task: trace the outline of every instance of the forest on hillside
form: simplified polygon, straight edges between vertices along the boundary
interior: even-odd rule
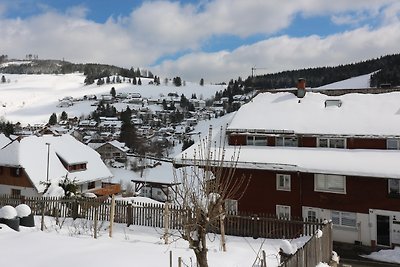
[[[245,86],[257,89],[291,88],[295,86],[299,78],[305,78],[307,82],[307,87],[317,87],[343,80],[353,77],[367,74],[375,72],[371,77],[370,84],[371,87],[379,87],[383,84],[387,85],[396,86],[400,86],[400,54],[395,54],[393,55],[389,55],[356,63],[341,65],[334,67],[323,67],[294,70],[285,71],[277,73],[263,75],[252,77],[248,77],[245,81]]]

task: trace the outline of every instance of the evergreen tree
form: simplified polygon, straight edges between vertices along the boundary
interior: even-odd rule
[[[138,83],[137,81],[138,85],[142,85],[142,83],[140,77],[138,79]]]
[[[134,76],[132,82],[135,86],[137,83],[136,76],[135,78]]]
[[[116,91],[114,87],[112,87],[110,91],[110,93],[114,99],[116,96]]]
[[[50,117],[48,123],[50,125],[55,125],[57,122],[57,117],[55,113],[53,113]]]
[[[64,121],[68,119],[68,116],[66,112],[64,111],[63,110],[60,117],[61,118],[59,119]]]
[[[182,85],[182,81],[180,77],[178,77],[180,76],[173,78],[173,83],[176,87],[180,87]]]
[[[200,86],[204,86],[204,79],[202,77],[200,80]]]
[[[6,83],[6,79],[4,75],[2,75],[1,79],[1,83]]]
[[[137,147],[137,137],[136,130],[134,126],[130,120],[125,120],[127,121],[123,121],[121,128],[120,137],[120,141],[125,143],[127,147],[134,151]]]

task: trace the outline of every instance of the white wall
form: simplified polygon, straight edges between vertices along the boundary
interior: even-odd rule
[[[11,195],[11,189],[16,189],[21,190],[21,196],[32,197],[36,197],[41,195],[35,190],[37,189],[26,187],[14,186],[4,185],[0,185],[0,195]]]

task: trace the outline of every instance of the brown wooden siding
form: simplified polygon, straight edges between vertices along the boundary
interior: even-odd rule
[[[23,169],[20,169],[20,173],[19,176],[14,176],[13,173],[15,173],[15,168],[9,167],[2,167],[3,169],[2,173],[0,173],[0,184],[14,186],[28,187],[32,188],[34,187]]]
[[[250,179],[250,182],[245,193],[238,203],[238,211],[257,213],[263,213],[276,214],[276,205],[286,205],[291,207],[291,216],[301,216],[301,205],[299,200],[300,188],[299,180],[296,173],[277,172],[281,174],[291,174],[291,191],[276,191],[276,172],[257,170],[237,170],[235,174],[238,179],[243,174]]]
[[[246,142],[247,138],[245,135],[238,135],[233,134],[229,135],[229,145],[246,145],[247,141]]]
[[[379,209],[400,211],[400,199],[389,197],[388,192],[388,180],[383,178],[362,177],[346,176],[346,194],[327,193],[314,191],[314,174],[301,174],[303,182],[303,193],[302,202],[304,206],[308,206],[317,207],[335,210],[355,212],[368,213],[370,209]]]
[[[315,137],[304,137],[303,135],[299,141],[299,146],[304,147],[317,147],[317,138]]]
[[[268,146],[275,146],[275,137],[271,136],[268,136],[267,138],[267,142]]]
[[[352,149],[386,149],[386,139],[381,139],[363,138],[347,138],[347,148]]]
[[[286,174],[284,172],[280,172],[260,170],[237,170],[235,174],[238,178],[243,174],[251,179],[246,191],[242,198],[238,202],[238,208],[240,212],[263,213],[276,214],[276,205],[286,205],[291,207],[291,216],[302,216],[302,206],[308,206],[334,210],[364,213],[368,213],[370,209],[382,209],[387,210],[400,211],[400,198],[393,198],[388,195],[388,180],[383,178],[362,177],[346,176],[346,194],[342,194],[319,192],[314,192],[314,174],[306,173],[286,173],[291,175],[291,191],[280,191],[276,190],[276,173]]]

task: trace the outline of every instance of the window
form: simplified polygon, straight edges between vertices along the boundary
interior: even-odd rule
[[[291,189],[291,176],[287,174],[277,174],[276,177],[276,186],[277,190],[288,191],[292,190]]]
[[[21,196],[21,190],[17,189],[11,189],[11,195],[17,197]]]
[[[314,183],[315,191],[327,192],[336,193],[346,193],[346,177],[344,176],[339,175],[321,174],[315,174],[315,175]]]
[[[400,180],[396,179],[388,179],[389,194],[392,196],[396,196],[400,197]]]
[[[316,221],[317,217],[316,215],[316,211],[312,210],[308,210],[307,213],[307,220],[310,221]]]
[[[339,226],[352,227],[356,227],[357,225],[356,217],[356,213],[350,212],[344,212],[336,211],[332,211],[331,214],[332,221],[334,225]]]
[[[392,139],[387,139],[386,144],[387,142],[387,149],[390,150],[399,150],[400,148],[400,144],[399,139],[395,139],[391,138]]]
[[[280,146],[297,147],[298,145],[298,140],[296,136],[279,136],[281,137],[276,137],[276,138],[275,142],[276,146]]]
[[[89,182],[88,185],[88,189],[92,189],[95,188],[95,181],[91,181],[93,182]]]
[[[290,219],[290,206],[280,205],[276,205],[276,214],[278,218],[286,219]]]
[[[318,147],[322,147],[337,148],[346,148],[346,139],[344,138],[318,138]]]
[[[267,144],[267,140],[265,136],[247,136],[247,145],[262,146],[266,146]]]
[[[226,213],[231,214],[237,214],[238,210],[238,201],[233,199],[226,199],[225,202],[225,209]]]

